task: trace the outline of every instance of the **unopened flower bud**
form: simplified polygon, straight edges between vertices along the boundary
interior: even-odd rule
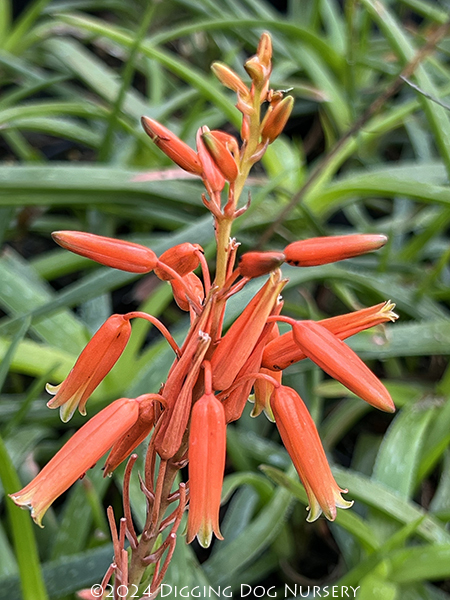
[[[219,80],[223,85],[245,97],[249,96],[249,90],[238,74],[225,64],[220,62],[215,62],[210,66],[214,74]]]
[[[106,266],[134,273],[146,273],[152,271],[155,267],[157,263],[157,258],[154,252],[148,248],[137,244],[93,234],[75,231],[58,231],[52,233],[52,239],[62,247],[75,253],[88,258]]]
[[[271,143],[281,134],[291,114],[294,102],[294,98],[291,96],[286,96],[283,100],[277,102],[265,120],[261,133],[261,137],[263,142],[269,141]]]
[[[189,273],[182,278],[186,286],[182,286],[181,282],[176,279],[170,281],[172,288],[174,299],[181,310],[188,311],[190,306],[186,293],[189,292],[189,297],[197,301],[200,306],[203,302],[205,294],[203,285],[199,277],[193,273]]]
[[[251,78],[255,85],[259,87],[260,85],[264,83],[266,76],[266,71],[260,62],[258,56],[253,56],[244,63],[244,67],[248,74]]]
[[[260,38],[257,50],[257,56],[264,67],[269,68],[271,67],[272,51],[272,42],[270,34],[264,31]]]
[[[168,129],[153,119],[146,117],[142,117],[141,122],[145,131],[159,148],[174,162],[183,169],[195,175],[201,175],[203,170],[201,163],[195,151]]]
[[[198,256],[198,251],[203,252],[201,245],[193,244],[186,242],[174,246],[165,251],[159,258],[159,262],[163,263],[178,273],[182,277],[195,270],[199,265],[200,260]],[[153,269],[155,273],[160,279],[168,281],[172,279],[172,277],[160,267],[158,266]]]
[[[198,155],[201,161],[203,168],[203,172],[202,176],[209,193],[221,192],[225,185],[225,179],[215,163],[212,157],[208,151],[202,138],[202,134],[206,133],[210,131],[206,125],[198,129],[196,140]]]
[[[291,243],[283,250],[286,257],[286,261],[289,265],[302,267],[315,266],[331,263],[374,251],[384,246],[387,241],[386,235],[370,234],[353,234],[353,235],[312,238]]]
[[[395,412],[395,406],[386,388],[354,352],[346,344],[320,324],[309,320],[293,323],[292,329],[294,340],[308,357],[332,377],[340,382],[352,392],[376,408],[389,412]]]
[[[266,274],[281,266],[285,259],[285,255],[280,252],[248,252],[241,256],[239,263],[239,268],[240,274],[244,277],[253,278],[261,276]]]
[[[207,150],[214,161],[215,164],[226,180],[230,182],[234,182],[238,176],[239,172],[239,169],[235,159],[225,144],[210,132],[202,133],[202,139],[205,144]]]

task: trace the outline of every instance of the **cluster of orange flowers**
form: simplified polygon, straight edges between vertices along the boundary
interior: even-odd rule
[[[145,116],[142,121],[145,130],[164,153],[183,169],[203,179],[206,190],[202,200],[215,220],[217,248],[214,280],[200,245],[187,242],[173,247],[159,257],[141,245],[80,232],[60,231],[52,236],[63,247],[107,266],[135,273],[151,273],[171,284],[177,306],[190,314],[191,328],[181,348],[163,324],[143,311],[111,316],[93,337],[62,384],[46,388],[55,397],[47,404],[52,408],[60,407],[62,421],[67,421],[78,407],[83,415],[88,398],[120,357],[131,335],[131,318],[146,318],[166,337],[176,356],[165,385],[156,393],[116,400],[89,420],[26,487],[11,496],[17,505],[31,507],[32,516],[39,525],[50,504],[110,449],[104,472],[109,475],[151,433],[142,488],[148,499],[148,519],[140,540],[127,513],[124,530],[116,540],[115,577],[120,583],[139,583],[147,565],[157,563],[151,589],[156,596],[173,549],[181,515],[188,499],[187,542],[197,537],[202,545],[209,546],[213,533],[221,539],[218,519],[225,462],[227,425],[241,416],[252,389],[254,393],[253,417],[264,411],[275,423],[308,494],[310,521],[322,514],[333,521],[337,507],[349,507],[331,473],[315,424],[297,391],[282,384],[282,369],[307,357],[365,401],[382,410],[391,411],[395,408],[386,388],[342,340],[362,330],[397,318],[390,302],[318,322],[299,321],[280,315],[283,304],[280,294],[286,282],[279,267],[285,262],[298,268],[326,264],[376,250],[387,242],[384,235],[355,235],[317,238],[291,243],[281,251],[244,253],[236,267],[238,244],[230,235],[233,221],[246,209],[237,205],[250,169],[283,130],[293,106],[293,98],[269,87],[272,51],[270,36],[263,33],[256,54],[244,64],[251,81],[250,87],[225,64],[215,63],[212,70],[221,82],[238,94],[237,108],[242,112],[241,144],[231,134],[202,127],[197,134],[197,153],[164,126]],[[225,333],[222,324],[227,300],[254,278],[268,275],[267,280]],[[177,471],[189,461],[189,481],[175,492],[171,488]],[[170,534],[157,552],[153,546],[159,533],[170,525]],[[121,544],[127,536],[133,551],[129,570]],[[280,336],[278,321],[288,322],[292,330]],[[165,517],[168,506],[177,499],[180,507]],[[261,105],[267,106],[262,117]]]

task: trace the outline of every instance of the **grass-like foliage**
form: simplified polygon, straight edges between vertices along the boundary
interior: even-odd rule
[[[199,181],[172,164],[140,127],[142,114],[161,122],[193,148],[197,129],[203,125],[239,136],[240,115],[233,92],[222,87],[209,69],[213,61],[223,61],[248,80],[242,65],[253,53],[263,30],[272,36],[274,63],[270,87],[290,91],[296,102],[285,132],[271,145],[245,185],[252,203],[232,226],[241,250],[280,250],[297,239],[357,233],[386,234],[389,242],[376,253],[331,264],[296,269],[282,266],[290,280],[283,291],[284,313],[295,319],[320,320],[392,299],[400,322],[360,333],[347,342],[386,385],[398,410],[395,414],[378,413],[308,360],[287,368],[283,382],[299,391],[316,423],[336,481],[355,502],[351,510],[339,511],[335,521],[306,522],[308,499],[274,426],[262,415],[252,420],[250,402],[241,419],[229,426],[221,528],[225,541],[215,541],[209,550],[183,543],[183,526],[165,580],[165,596],[173,599],[181,588],[208,599],[208,587],[239,597],[292,597],[355,597],[361,600],[450,600],[450,367],[450,268],[450,26],[447,3],[428,0],[289,0],[283,13],[264,0],[128,0],[35,0],[13,18],[14,0],[0,0],[0,240],[4,248],[0,260],[0,600],[75,600],[77,592],[101,581],[114,553],[105,509],[110,505],[120,519],[124,464],[109,479],[102,476],[103,459],[51,507],[40,530],[7,496],[29,482],[86,419],[78,415],[67,424],[46,407],[45,383],[59,384],[67,376],[86,343],[111,314],[143,311],[161,319],[180,344],[189,328],[189,318],[173,302],[170,286],[154,277],[111,269],[57,247],[49,236],[53,230],[78,230],[140,243],[159,255],[184,241],[202,245],[209,261],[214,259],[214,233]],[[88,402],[88,418],[118,398],[157,392],[173,361],[173,352],[148,321],[135,321],[127,348]],[[140,532],[145,524],[146,503],[137,474],[144,471],[145,442],[131,474],[129,496],[134,523]],[[259,286],[251,284],[229,302],[223,325],[230,325]]]

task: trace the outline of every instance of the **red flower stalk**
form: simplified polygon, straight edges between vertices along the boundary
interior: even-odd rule
[[[94,335],[80,355],[73,368],[65,380],[57,386],[46,384],[46,391],[56,396],[47,403],[48,408],[60,408],[61,421],[66,422],[71,418],[77,407],[82,415],[86,414],[85,408],[87,400],[95,389],[109,372],[122,354],[131,334],[131,327],[129,318],[125,315],[112,315],[100,328]]]
[[[281,266],[285,259],[284,253],[278,252],[247,252],[240,257],[239,264],[239,272],[243,277],[254,278],[267,274],[272,271]]]
[[[286,262],[293,266],[305,267],[322,265],[346,259],[376,250],[384,246],[387,241],[387,237],[383,235],[373,234],[353,234],[355,235],[336,236],[312,238],[291,243],[283,250],[286,257]]]
[[[137,420],[139,413],[139,399],[122,398],[112,403],[93,417],[75,433],[61,449],[29,484],[21,490],[11,495],[14,502],[19,506],[31,508],[31,517],[41,526],[42,517],[53,502],[102,457],[105,453]]]
[[[88,233],[73,231],[58,231],[51,234],[54,241],[64,248],[85,257],[107,266],[126,271],[136,273],[146,273],[152,271],[156,266],[158,259],[154,252],[142,245]]]
[[[393,311],[396,305],[388,301],[368,308],[338,316],[322,320],[317,322],[322,326],[342,340],[354,335],[359,332],[389,321],[394,321],[399,317]],[[283,370],[292,364],[306,358],[305,354],[295,341],[292,330],[291,330],[269,342],[265,347],[262,362],[263,367],[277,371]]]
[[[200,161],[195,151],[168,129],[153,119],[146,117],[142,117],[141,122],[145,131],[156,145],[174,162],[183,169],[195,175],[201,175],[203,169]]]
[[[332,377],[340,382],[351,391],[364,400],[375,407],[388,412],[395,412],[395,407],[389,393],[381,382],[368,368],[362,361],[347,345],[321,325],[313,321],[302,321],[293,324],[293,335],[296,342],[306,355]]]
[[[221,403],[213,394],[209,386],[209,390],[193,405],[189,438],[189,476],[190,506],[188,515],[187,534],[188,544],[197,536],[199,543],[204,547],[209,547],[213,532],[218,539],[223,539],[219,527],[219,512],[226,454],[226,426],[224,409]]]
[[[343,508],[349,508],[354,503],[342,499],[341,492],[346,494],[347,490],[342,490],[336,483],[333,477],[315,425],[305,405],[300,397],[293,389],[282,385],[275,389],[271,398],[271,406],[280,435],[302,482],[307,492],[309,501],[309,514],[307,520],[311,522],[317,519],[322,511],[329,520],[333,521],[336,516],[336,507]]]

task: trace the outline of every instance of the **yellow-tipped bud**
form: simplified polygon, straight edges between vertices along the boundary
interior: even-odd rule
[[[239,94],[245,97],[249,96],[250,92],[248,88],[242,80],[237,73],[236,73],[229,67],[225,64],[220,62],[214,62],[211,66],[212,71],[219,81],[225,86]]]
[[[276,103],[274,107],[268,115],[267,120],[266,118],[261,133],[262,141],[272,143],[282,132],[289,118],[293,108],[294,100],[293,96],[286,96],[284,99]]]

